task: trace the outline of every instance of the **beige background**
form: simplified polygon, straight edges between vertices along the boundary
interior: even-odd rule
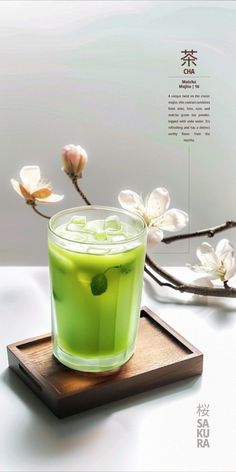
[[[11,189],[9,182],[11,177],[18,178],[20,168],[27,164],[40,164],[43,176],[51,178],[56,192],[66,194],[65,200],[60,204],[40,207],[49,214],[82,203],[61,169],[60,152],[66,143],[80,143],[88,152],[89,162],[81,185],[93,202],[118,206],[117,197],[120,190],[127,188],[146,193],[158,186],[166,186],[171,194],[173,206],[190,212],[190,230],[220,223],[235,216],[235,179],[236,173],[235,146],[235,129],[236,119],[235,94],[236,6],[234,2],[221,2],[97,1],[93,2],[73,1],[1,1],[0,6],[0,58],[1,124],[0,131],[1,153],[1,242],[0,263],[4,265],[45,265],[47,261],[46,228],[45,220],[38,218]],[[201,86],[211,94],[212,112],[212,135],[191,145],[189,162],[187,144],[167,137],[167,93],[175,91],[177,82],[169,81],[168,76],[180,73],[180,50],[187,47],[197,49],[199,53],[199,71],[211,78]],[[189,244],[185,242],[157,249],[159,262],[168,265],[180,265],[195,258],[196,240]],[[235,241],[235,235],[232,231],[227,234]]]

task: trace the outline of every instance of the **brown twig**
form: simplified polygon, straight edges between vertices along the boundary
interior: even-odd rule
[[[147,263],[149,267],[162,277],[167,280],[172,284],[175,286],[179,287],[183,285],[182,281],[176,278],[160,267],[152,260],[148,254],[146,256],[146,265]]]
[[[182,293],[184,292],[194,294],[206,296],[225,297],[232,298],[236,298],[236,289],[228,286],[227,281],[222,288],[214,287],[197,286],[192,284],[186,284],[181,281],[170,274],[163,269],[156,265],[154,261],[146,254],[145,272],[159,285],[169,287],[173,289]],[[152,272],[156,272],[170,283],[160,281],[156,275]]]
[[[226,223],[213,227],[206,229],[201,230],[190,233],[186,233],[172,236],[163,238],[162,242],[166,244],[169,244],[176,241],[180,240],[187,239],[204,236],[211,238],[216,234],[222,232],[231,228],[236,227],[236,221],[228,220]]]
[[[48,219],[52,218],[51,217],[46,215],[39,211],[36,207],[36,203],[33,201],[29,200],[25,202],[29,205],[30,205],[34,212],[41,216],[42,217]]]
[[[91,204],[91,203],[88,199],[84,193],[80,188],[78,185],[77,177],[71,179],[73,184],[83,200],[84,200],[85,203],[90,206]]]

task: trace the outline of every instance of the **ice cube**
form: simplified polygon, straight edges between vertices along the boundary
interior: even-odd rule
[[[86,228],[86,230],[89,230],[91,232],[97,232],[104,231],[104,220],[91,220],[93,221],[88,221]]]
[[[94,233],[96,239],[99,240],[107,240],[107,236],[106,231],[97,231],[96,233],[95,231],[95,235]]]
[[[122,230],[123,229],[119,229],[107,228],[106,231],[107,235],[117,235],[124,234]]]
[[[70,225],[71,224],[79,225],[81,227],[79,228],[84,227],[86,226],[87,219],[86,221],[86,216],[73,216],[70,221]]]
[[[118,216],[116,215],[111,215],[105,219],[105,229],[121,230],[121,223]]]
[[[62,237],[65,238],[69,237],[68,236],[68,231],[64,230],[65,231],[60,230],[60,233],[57,229],[57,234]]]
[[[66,226],[66,230],[70,232],[80,232],[81,230],[81,226],[78,224],[70,223]]]
[[[90,254],[101,255],[107,254],[109,252],[109,248],[101,246],[102,247],[94,247],[90,246],[92,247],[88,248],[87,252]]]
[[[112,235],[109,235],[109,241],[112,242],[116,242],[114,243],[118,242],[127,240],[126,239],[126,236],[123,234],[113,234],[115,235],[110,236]]]
[[[110,254],[115,254],[124,252],[126,248],[124,245],[118,244],[120,245],[115,246],[114,248],[110,249]]]
[[[74,232],[69,232],[68,230],[66,238],[72,241],[77,242],[85,242],[87,241],[87,237],[86,233],[79,233],[78,231]]]

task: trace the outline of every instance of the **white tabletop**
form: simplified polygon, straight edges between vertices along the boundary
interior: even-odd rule
[[[109,404],[59,421],[15,374],[8,369],[6,345],[16,341],[48,332],[50,328],[50,314],[48,269],[43,267],[6,267],[0,269],[1,365],[0,467],[1,471],[196,471],[236,471],[236,300],[201,298],[173,293],[170,289],[162,289],[145,280],[143,302],[204,353],[204,370],[202,375]],[[209,404],[210,448],[197,448],[197,408],[199,404]],[[171,272],[187,279],[190,273],[188,269],[172,268]]]

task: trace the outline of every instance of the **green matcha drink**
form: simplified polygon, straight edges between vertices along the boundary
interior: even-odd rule
[[[53,352],[57,359],[65,365],[73,369],[90,372],[108,371],[120,366],[128,360],[134,352],[140,309],[145,251],[146,239],[146,231],[145,224],[139,216],[123,210],[103,207],[81,207],[63,211],[51,218],[49,225],[49,259],[52,293],[53,329]]]

